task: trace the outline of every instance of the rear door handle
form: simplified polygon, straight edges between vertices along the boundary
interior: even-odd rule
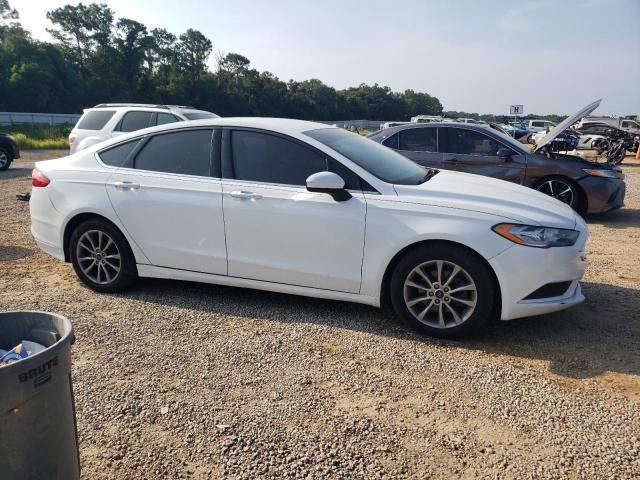
[[[114,182],[113,186],[114,185],[116,189],[128,190],[132,190],[139,189],[140,185],[137,183],[125,181],[117,181],[119,182]]]
[[[230,195],[235,198],[246,199],[253,199],[257,200],[262,198],[262,195],[260,194],[248,191],[232,191],[231,190]]]

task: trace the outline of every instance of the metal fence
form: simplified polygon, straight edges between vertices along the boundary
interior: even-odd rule
[[[46,124],[50,125],[59,124],[75,124],[81,116],[80,114],[66,114],[44,113],[12,112],[0,112],[0,125],[40,124]]]

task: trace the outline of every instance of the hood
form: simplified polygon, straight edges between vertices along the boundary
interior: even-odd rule
[[[565,130],[595,110],[601,103],[602,99],[599,99],[583,108],[560,123],[550,131],[538,142],[534,151],[536,152],[553,141],[553,140]]]
[[[483,176],[451,171],[442,170],[422,185],[395,185],[396,192],[404,202],[460,209],[493,215],[505,221],[523,224],[572,229],[576,224],[576,214],[568,205],[532,189],[516,184]]]

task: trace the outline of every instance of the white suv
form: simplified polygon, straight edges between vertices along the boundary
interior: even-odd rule
[[[182,121],[220,118],[216,114],[186,106],[166,105],[140,104],[107,103],[97,105],[92,108],[85,109],[83,114],[69,135],[70,153],[74,153],[95,144],[122,134],[153,126]]]

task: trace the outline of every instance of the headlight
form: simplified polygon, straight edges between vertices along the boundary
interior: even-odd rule
[[[543,248],[569,246],[574,245],[579,236],[579,231],[567,229],[562,229],[547,227],[532,226],[515,224],[498,224],[492,228],[496,233],[509,240],[515,243],[532,247]]]
[[[615,170],[603,169],[583,169],[583,171],[589,175],[610,178],[624,179],[624,174],[620,172]]]

